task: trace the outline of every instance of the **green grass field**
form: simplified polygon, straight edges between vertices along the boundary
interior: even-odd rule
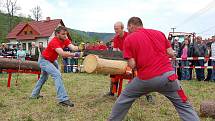
[[[55,86],[51,77],[49,79],[43,87],[41,93],[44,97],[41,99],[35,100],[29,99],[32,90],[36,82],[37,75],[23,74],[13,74],[11,86],[11,90],[7,88],[7,74],[0,74],[0,120],[3,121],[105,121],[108,117],[111,111],[111,109],[117,97],[108,97],[102,96],[108,91],[109,85],[109,76],[88,74],[83,73],[79,74],[67,73],[68,74],[63,74],[64,84],[69,95],[71,99],[75,104],[76,107],[70,108],[59,106],[56,100]],[[151,104],[147,102],[144,96],[137,100],[133,105],[124,121],[180,121],[177,113],[171,103],[163,96],[157,93],[153,93],[156,99],[155,104]],[[190,101],[199,115],[200,104],[204,100],[215,100],[215,83],[211,82],[183,81],[182,84],[188,96]],[[202,121],[211,121],[215,120],[211,118],[201,118]],[[15,83],[16,79],[19,85],[15,86]],[[124,84],[128,83],[124,80]]]

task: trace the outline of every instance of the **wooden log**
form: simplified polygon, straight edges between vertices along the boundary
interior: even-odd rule
[[[110,74],[124,74],[126,71],[127,63],[126,61],[118,60],[111,60],[99,58],[98,56],[91,54],[87,56],[86,56],[83,62],[84,70],[88,73],[93,73]]]
[[[210,117],[215,118],[215,101],[203,101],[200,106],[200,113],[202,117]]]
[[[22,61],[15,59],[4,58],[0,58],[0,69],[12,69],[23,70],[27,70],[40,71],[40,67],[38,66],[37,62],[33,61],[27,61],[29,60],[23,61]]]

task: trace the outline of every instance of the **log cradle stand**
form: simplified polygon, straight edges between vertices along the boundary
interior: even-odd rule
[[[37,63],[38,62],[32,61],[27,61],[29,60],[23,61],[11,58],[0,58],[0,68],[2,72],[4,72],[8,73],[8,77],[7,86],[10,90],[11,85],[12,73],[20,73],[33,74],[37,74],[38,76],[38,80],[40,76],[40,73],[41,75],[40,69]],[[15,84],[16,86],[17,84],[17,79]]]

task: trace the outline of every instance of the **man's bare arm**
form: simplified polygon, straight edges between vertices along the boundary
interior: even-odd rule
[[[67,46],[71,49],[70,50],[78,51],[79,49],[79,47],[77,46],[72,45],[74,44],[70,44]]]
[[[175,53],[171,47],[169,48],[167,48],[167,53],[171,58],[175,58],[176,57]]]
[[[62,50],[64,49],[60,48],[56,48],[55,50],[60,56],[65,57],[73,57],[74,55],[74,53],[66,52]]]
[[[132,68],[133,69],[137,68],[136,67],[136,63],[134,59],[135,58],[132,58],[128,59],[128,66]]]

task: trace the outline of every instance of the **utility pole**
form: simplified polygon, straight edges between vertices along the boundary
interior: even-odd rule
[[[173,30],[173,35],[175,31],[174,30],[177,28],[170,28]]]

